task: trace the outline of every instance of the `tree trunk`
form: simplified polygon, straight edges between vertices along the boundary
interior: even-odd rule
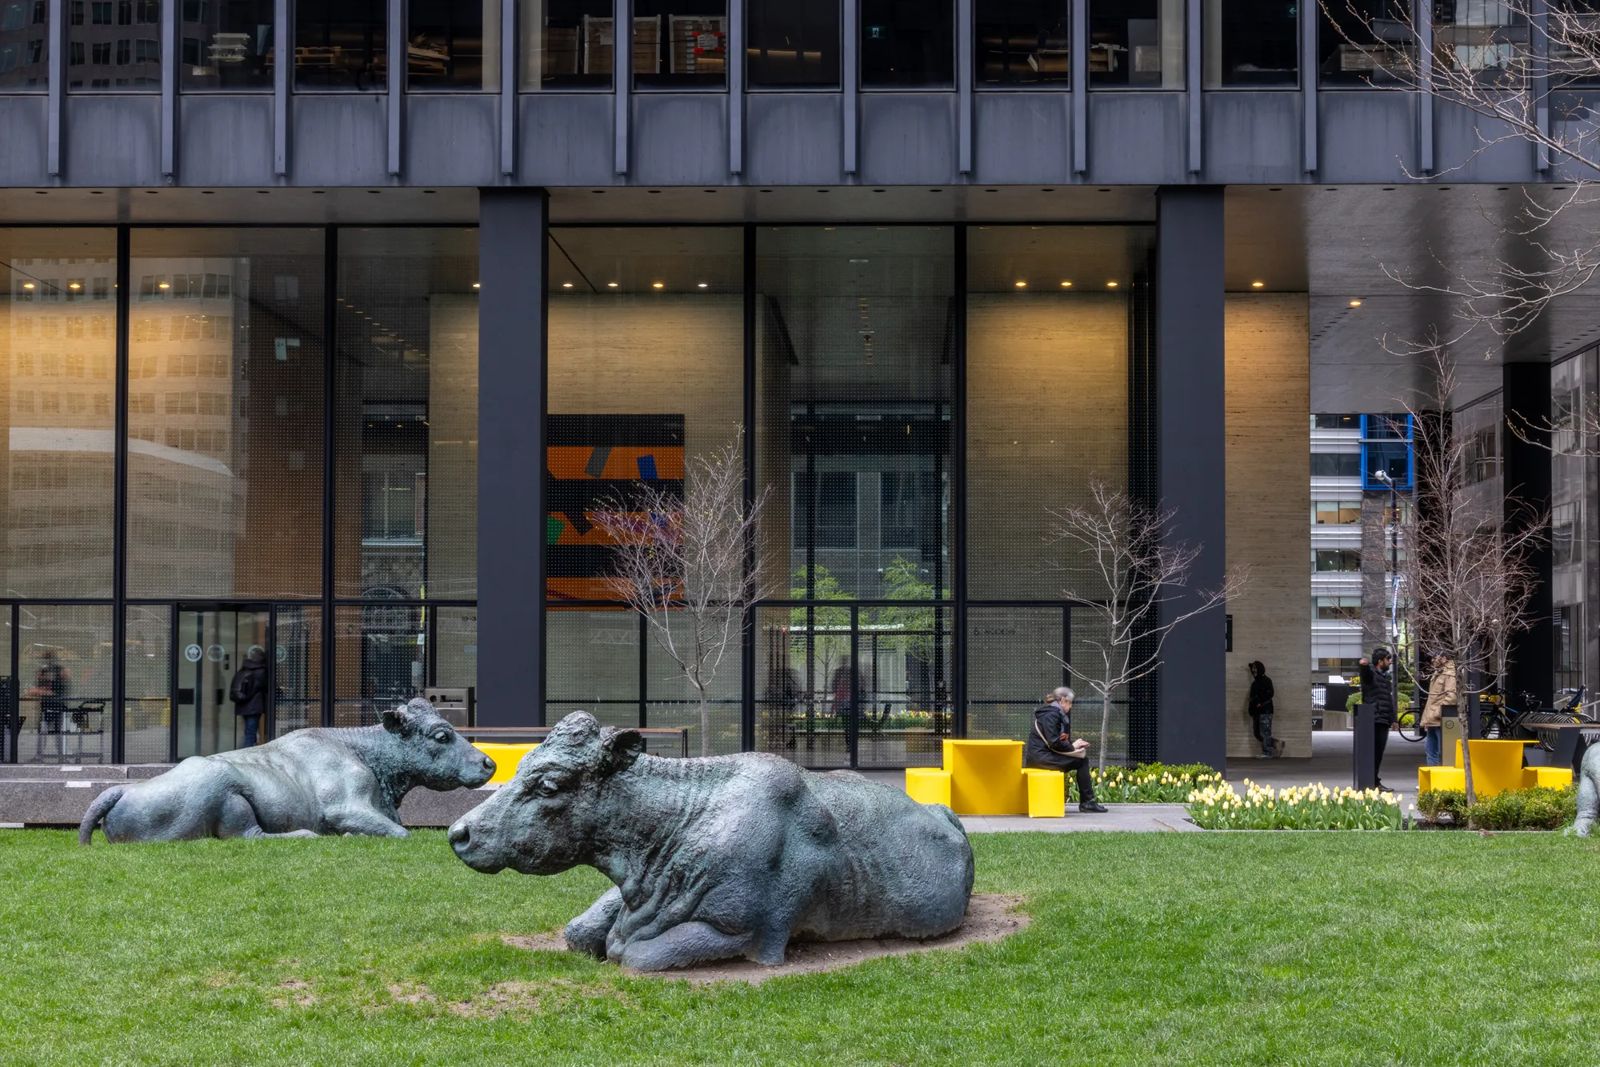
[[[1473,805],[1475,799],[1470,742],[1472,738],[1472,715],[1464,715],[1461,745],[1464,775],[1464,790],[1467,806]],[[1458,702],[1458,716],[1467,711],[1466,701],[1460,698],[1458,694],[1467,694],[1468,688],[1462,685],[1464,672],[1458,669],[1456,675]]]
[[[711,706],[704,693],[700,693],[699,712],[701,735],[700,756],[708,756],[712,755],[711,732]]]
[[[1110,709],[1109,686],[1102,695],[1102,718],[1099,737],[1098,754],[1098,768],[1103,776],[1105,770]]]

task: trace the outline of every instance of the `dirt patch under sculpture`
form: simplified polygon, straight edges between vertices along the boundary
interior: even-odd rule
[[[680,970],[647,973],[624,971],[631,975],[706,984],[722,982],[744,982],[755,986],[771,979],[790,975],[829,972],[849,967],[871,959],[958,948],[971,944],[996,942],[1027,927],[1032,917],[1019,910],[1023,897],[997,894],[976,894],[971,897],[964,923],[952,933],[925,940],[887,938],[832,942],[791,942],[783,964],[769,967],[745,960],[723,961]],[[501,935],[502,943],[530,951],[566,951],[565,941],[560,931],[533,935]]]

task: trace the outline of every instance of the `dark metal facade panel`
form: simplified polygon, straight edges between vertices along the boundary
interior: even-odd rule
[[[1066,184],[1072,176],[1071,94],[1055,92],[980,92],[975,94],[975,152],[973,181],[982,184],[1030,184],[1047,185]]]
[[[270,94],[232,95],[208,94],[184,94],[179,97],[178,134],[184,150],[179,159],[178,181],[185,186],[268,186],[276,184],[273,141],[274,99]]]
[[[639,93],[632,96],[632,181],[649,185],[719,185],[731,181],[726,143],[728,95],[724,93]]]
[[[43,94],[0,96],[0,149],[0,186],[39,186],[51,184],[47,171],[46,149],[49,133],[49,98]]]
[[[1530,692],[1547,708],[1552,702],[1551,684],[1555,673],[1555,643],[1553,580],[1554,561],[1550,517],[1553,484],[1551,451],[1539,443],[1522,440],[1514,429],[1547,425],[1551,416],[1551,366],[1548,362],[1503,364],[1502,372],[1502,397],[1506,426],[1500,431],[1504,449],[1503,483],[1505,488],[1504,516],[1507,526],[1515,530],[1537,527],[1543,536],[1530,548],[1528,562],[1537,576],[1528,610],[1529,628],[1515,636],[1504,693],[1523,708],[1520,694]]]
[[[163,186],[160,171],[160,95],[69,95],[65,108],[64,177],[69,184],[80,186]]]
[[[957,162],[956,125],[956,99],[954,93],[893,93],[867,92],[860,94],[861,126],[860,173],[863,184],[951,184],[960,180]]]
[[[1329,184],[1353,182],[1403,182],[1420,173],[1415,135],[1418,95],[1410,92],[1329,91],[1320,94],[1318,104],[1320,147],[1317,178]]]
[[[837,185],[843,173],[841,95],[834,93],[787,94],[753,93],[746,97],[746,127],[747,135],[745,169],[747,181],[755,186],[768,184]]]
[[[408,185],[477,186],[494,184],[498,179],[496,164],[498,157],[498,97],[494,94],[427,95],[420,94],[406,97],[403,173]]]
[[[521,95],[518,145],[519,163],[517,178],[523,182],[548,186],[610,185],[615,183],[613,129],[614,118],[612,96],[607,93],[545,93]]]
[[[1178,183],[1188,181],[1186,148],[1185,103],[1183,94],[1175,92],[1108,92],[1090,94],[1090,181],[1109,184]]]
[[[306,186],[389,185],[386,161],[387,98],[385,94],[330,94],[296,96],[291,113],[292,139],[290,169],[293,184]]]
[[[1300,131],[1302,119],[1301,94],[1296,90],[1262,92],[1232,91],[1204,93],[1206,154],[1202,171],[1206,182],[1223,183],[1295,182],[1305,179],[1301,163]]]
[[[1446,183],[1458,181],[1515,182],[1538,180],[1534,145],[1518,135],[1511,135],[1509,140],[1497,140],[1511,133],[1507,124],[1476,113],[1440,96],[1434,103],[1434,137],[1436,170],[1440,181]]]

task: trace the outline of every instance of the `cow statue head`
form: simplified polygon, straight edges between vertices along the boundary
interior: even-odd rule
[[[494,761],[458,734],[427,700],[415,697],[406,704],[382,711],[382,725],[395,743],[388,745],[386,754],[391,766],[373,768],[381,775],[439,791],[477,787],[488,781],[495,769]]]
[[[596,842],[607,838],[608,828],[631,817],[619,795],[605,789],[607,779],[631,766],[645,748],[638,730],[603,727],[588,713],[575,712],[563,718],[540,745],[523,757],[513,780],[450,827],[449,839],[458,857],[474,869],[490,874],[509,867],[526,874],[554,874],[594,860]]]

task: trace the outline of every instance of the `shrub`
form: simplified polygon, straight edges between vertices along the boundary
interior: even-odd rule
[[[1574,821],[1576,814],[1576,787],[1561,788],[1536,787],[1527,789],[1507,791],[1477,802],[1466,810],[1466,822],[1473,828],[1487,830],[1554,830]]]
[[[1132,767],[1107,767],[1103,773],[1097,767],[1090,770],[1097,798],[1103,802],[1122,803],[1183,803],[1195,789],[1223,783],[1223,776],[1207,764],[1170,764],[1157,763],[1140,763]],[[1071,774],[1067,778],[1070,794],[1076,795],[1076,785]]]
[[[1435,825],[1450,825],[1463,828],[1466,824],[1467,803],[1464,791],[1456,790],[1430,790],[1419,794],[1415,805],[1422,821]]]
[[[1188,811],[1193,821],[1204,829],[1397,830],[1402,826],[1398,795],[1373,789],[1360,791],[1348,788],[1332,790],[1320,783],[1277,790],[1245,780],[1246,793],[1242,797],[1224,783],[1197,790],[1188,797]]]

